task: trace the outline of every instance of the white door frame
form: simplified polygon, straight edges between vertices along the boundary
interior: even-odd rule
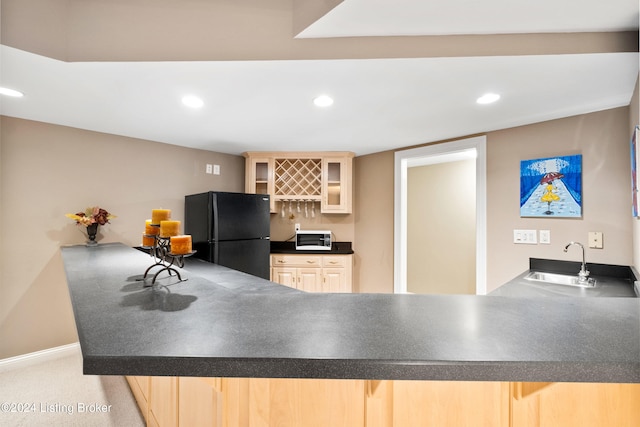
[[[476,156],[476,294],[481,295],[486,294],[486,180],[486,136],[478,136],[446,143],[437,144],[395,152],[394,211],[394,293],[407,293],[407,167],[426,164],[437,157],[440,162],[444,156],[452,156],[451,161],[458,159],[462,155],[475,150]]]

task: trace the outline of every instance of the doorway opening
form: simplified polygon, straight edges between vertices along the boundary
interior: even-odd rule
[[[395,152],[394,227],[394,293],[407,293],[408,240],[407,236],[408,224],[408,168],[433,163],[456,161],[475,155],[476,195],[475,259],[475,293],[479,295],[486,294],[486,136],[479,136],[446,143],[438,144]]]

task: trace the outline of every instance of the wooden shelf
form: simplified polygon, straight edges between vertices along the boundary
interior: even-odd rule
[[[275,158],[275,196],[321,196],[321,184],[322,160],[319,158],[301,159]]]
[[[246,167],[245,191],[249,193],[269,194],[271,198],[271,213],[277,213],[275,202],[285,203],[289,201],[315,201],[320,202],[320,213],[351,213],[352,173],[351,164],[354,154],[350,152],[248,152],[243,154],[247,158]]]

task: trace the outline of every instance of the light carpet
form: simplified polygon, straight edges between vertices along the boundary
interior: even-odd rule
[[[82,358],[79,349],[73,355],[6,371],[0,373],[0,427],[28,426],[101,427],[106,426],[129,427],[146,426],[124,376],[95,376],[82,374]]]

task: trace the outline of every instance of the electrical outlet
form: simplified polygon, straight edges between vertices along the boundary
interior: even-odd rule
[[[206,164],[206,174],[212,174],[213,170],[213,168],[212,164]]]
[[[603,233],[601,232],[589,232],[588,235],[588,248],[602,249],[603,247]]]
[[[551,243],[550,238],[551,240],[550,234],[550,230],[540,230],[539,233],[539,243],[542,244],[549,244]]]
[[[299,231],[300,229],[300,223],[295,223],[294,227],[295,229],[295,231]]]

